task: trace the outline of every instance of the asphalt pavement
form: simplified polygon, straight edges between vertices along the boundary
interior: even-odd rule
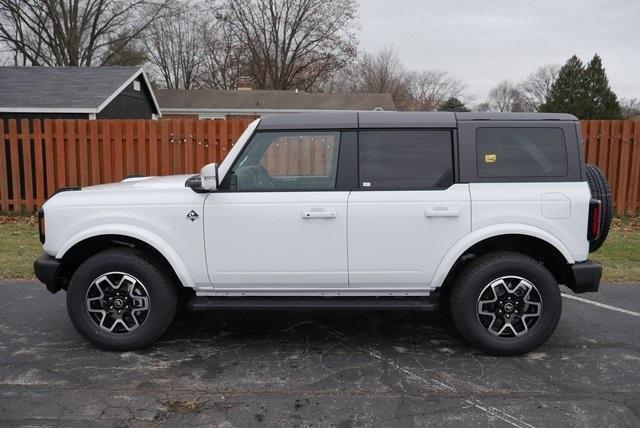
[[[602,285],[600,293],[579,295],[611,307],[596,306],[586,302],[563,297],[563,316],[556,331],[546,345],[522,357],[503,358],[487,356],[462,343],[446,315],[412,312],[247,312],[187,313],[179,317],[164,337],[147,351],[121,353],[100,351],[91,347],[74,331],[66,313],[64,292],[52,295],[36,282],[0,282],[0,425],[59,426],[141,426],[161,424],[236,426],[423,426],[427,425],[535,427],[542,426],[640,426],[640,285]]]

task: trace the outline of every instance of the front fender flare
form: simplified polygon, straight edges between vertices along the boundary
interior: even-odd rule
[[[541,239],[556,248],[563,256],[568,264],[574,264],[575,260],[566,246],[559,240],[551,234],[540,228],[530,225],[513,223],[487,226],[473,231],[451,247],[440,262],[427,289],[432,291],[442,286],[448,274],[455,263],[464,252],[475,244],[487,239],[499,236],[512,234],[525,235]]]
[[[161,237],[145,229],[136,226],[120,224],[109,224],[96,226],[83,230],[66,241],[59,249],[55,256],[57,259],[61,259],[73,246],[87,239],[104,235],[119,235],[134,238],[146,243],[158,251],[169,263],[184,286],[194,288],[195,284],[184,262],[177,252]]]

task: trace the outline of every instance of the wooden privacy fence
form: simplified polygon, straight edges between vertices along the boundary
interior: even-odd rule
[[[250,122],[250,119],[206,120],[177,119],[173,120],[70,120],[23,120],[18,124],[14,119],[5,124],[0,120],[0,211],[34,211],[58,188],[69,186],[82,186],[119,181],[130,175],[161,175],[194,173],[207,163],[221,161]]]
[[[118,181],[130,175],[160,175],[195,173],[206,163],[222,161],[251,119],[208,120],[172,119],[168,120],[32,120],[0,122],[0,211],[34,211],[58,188],[68,186],[81,186]],[[617,214],[637,214],[640,201],[640,121],[581,121],[584,152],[587,161],[598,166],[605,172],[612,189],[615,209]],[[324,160],[311,153],[309,166],[300,165],[296,168],[323,168]],[[299,148],[288,141],[276,150],[294,153]],[[316,143],[308,142],[309,147],[323,147]],[[276,170],[283,166],[275,163],[271,167]]]
[[[587,162],[598,166],[605,173],[612,191],[614,208],[617,214],[636,215],[640,198],[640,121],[627,120],[623,121],[619,120],[590,120],[581,122],[583,145],[583,152]]]

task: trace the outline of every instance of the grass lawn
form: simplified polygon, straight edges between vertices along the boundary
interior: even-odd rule
[[[611,230],[604,244],[597,252],[590,254],[590,259],[603,265],[603,280],[609,282],[633,282],[640,283],[640,218],[636,217],[626,217],[622,218],[614,218]]]
[[[0,215],[0,279],[28,279],[33,278],[32,262],[41,252],[41,245],[38,239],[37,224],[36,218],[32,216],[6,216]],[[590,255],[591,259],[600,263],[604,266],[604,282],[633,282],[640,283],[640,218],[616,218],[606,242],[599,251]]]
[[[37,220],[35,216],[4,216],[0,215],[0,279],[15,278],[34,278],[32,264],[35,258],[41,254],[42,248],[38,238],[38,233]]]

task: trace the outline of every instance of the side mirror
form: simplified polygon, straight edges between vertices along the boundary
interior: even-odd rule
[[[203,167],[200,172],[201,188],[205,190],[212,191],[218,189],[218,167],[217,163],[211,163]]]

